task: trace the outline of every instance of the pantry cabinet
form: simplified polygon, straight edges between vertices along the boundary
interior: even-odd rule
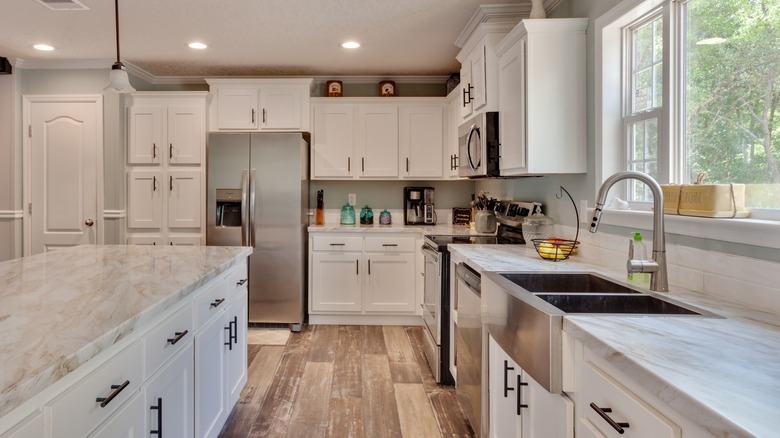
[[[407,236],[389,236],[385,233],[318,233],[310,236],[309,315],[312,323],[359,323],[363,324],[402,323],[418,317],[419,298],[417,293],[416,258],[417,238]]]
[[[212,97],[209,109],[210,117],[209,132],[235,130],[257,132],[270,131],[310,131],[309,116],[310,97],[313,82],[312,78],[247,79],[207,78]]]
[[[131,94],[126,99],[127,111],[127,244],[175,244],[184,242],[200,244],[205,231],[202,218],[205,213],[205,164],[201,158],[205,156],[206,126],[205,113],[207,92],[141,92]]]
[[[313,125],[311,155],[311,174],[313,179],[389,179],[412,178],[439,179],[443,177],[442,159],[446,121],[443,114],[447,102],[442,98],[313,98],[312,103],[312,113]]]
[[[500,175],[505,176],[581,173],[587,171],[586,140],[585,35],[588,19],[527,19],[522,21],[497,45],[498,63],[498,86],[501,91],[499,99]]]

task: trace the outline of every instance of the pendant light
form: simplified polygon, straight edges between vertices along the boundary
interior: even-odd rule
[[[129,82],[128,74],[123,64],[120,60],[119,26],[118,0],[115,0],[116,41],[117,60],[112,66],[110,73],[108,85],[103,90],[107,92],[126,93],[134,92],[136,91]]]

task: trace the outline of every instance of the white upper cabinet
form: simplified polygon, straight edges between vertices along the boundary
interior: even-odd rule
[[[205,93],[143,93],[134,93],[128,98],[127,121],[127,161],[128,165],[165,164],[197,165],[201,163],[205,144]]]
[[[501,91],[499,102],[500,172],[501,176],[583,173],[587,170],[586,142],[585,33],[588,19],[530,19],[521,21],[496,47],[499,58],[499,87]]]
[[[186,106],[168,106],[167,111],[167,159],[169,164],[201,164],[201,154],[205,147],[205,128],[204,109],[203,105],[190,105]]]
[[[128,141],[127,145],[128,157],[128,163],[145,164],[160,164],[164,148],[162,106],[133,106],[128,109]]]
[[[210,131],[232,130],[251,131],[310,131],[309,115],[310,97],[313,80],[308,78],[252,79],[226,79],[207,78],[212,95],[210,107]]]
[[[445,99],[437,97],[421,98],[313,98],[312,113],[313,119],[311,173],[313,179],[393,179],[416,177],[439,179],[443,177],[444,117]]]
[[[434,105],[427,105],[401,106],[401,116],[399,149],[402,168],[402,176],[406,178],[431,178],[438,179],[443,177],[442,157],[444,153],[444,107],[441,103]]]
[[[447,133],[445,137],[444,158],[444,176],[450,179],[458,179],[459,151],[458,140],[458,128],[463,120],[461,116],[461,101],[460,88],[456,87],[450,93],[447,97]]]
[[[359,173],[361,177],[379,177],[394,178],[398,177],[398,152],[399,148],[398,115],[398,107],[394,105],[357,105],[358,115],[358,143],[360,166]]]
[[[127,224],[128,228],[160,229],[162,225],[163,176],[161,171],[155,170],[140,169],[128,172],[127,177],[128,202],[127,209]]]

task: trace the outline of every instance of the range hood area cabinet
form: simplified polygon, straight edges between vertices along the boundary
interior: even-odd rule
[[[313,78],[249,79],[205,78],[210,88],[209,121],[209,132],[226,131],[261,132],[296,131],[310,131],[310,98],[313,86]]]
[[[587,172],[586,119],[586,35],[587,19],[524,19],[495,47],[499,56],[498,81],[501,97],[499,102],[500,174],[506,176],[583,173]]]
[[[125,100],[127,119],[127,157],[126,166],[127,188],[127,221],[126,240],[128,244],[159,245],[199,245],[204,244],[205,184],[206,92],[139,92],[128,95]]]
[[[445,111],[447,103],[445,98],[312,98],[312,122],[311,174],[313,179],[334,179],[338,180],[369,179],[394,180],[410,178],[440,179],[444,176],[443,161],[446,128]]]

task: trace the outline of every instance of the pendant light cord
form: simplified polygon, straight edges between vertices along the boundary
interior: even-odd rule
[[[116,36],[116,43],[117,59],[117,63],[121,62],[120,59],[120,52],[119,31],[119,23],[118,4],[118,0],[115,0],[115,14]]]

